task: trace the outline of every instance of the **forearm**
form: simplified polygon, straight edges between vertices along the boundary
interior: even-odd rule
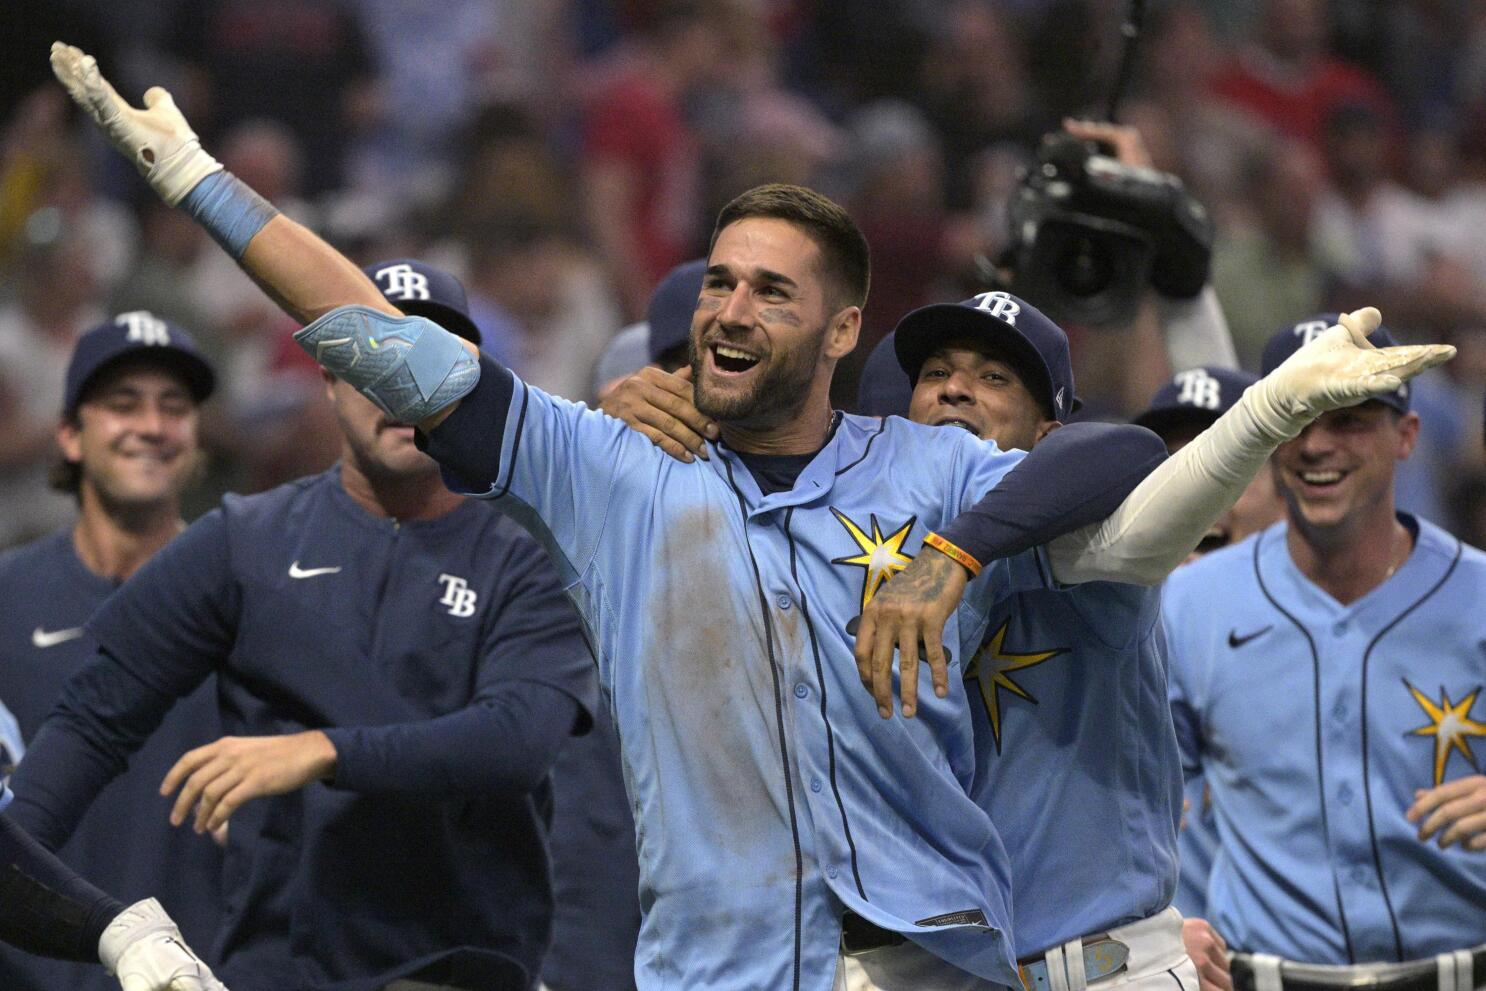
[[[72,961],[98,963],[99,942],[108,923],[124,910],[125,905],[85,881],[33,839],[7,814],[0,814],[0,940],[32,954]]]
[[[1240,402],[1143,480],[1107,520],[1053,541],[1048,548],[1055,578],[1068,583],[1107,580],[1156,585],[1187,557],[1211,526],[1235,502],[1278,445],[1292,435],[1288,426],[1256,415],[1252,387]]]
[[[1050,433],[990,493],[940,531],[940,535],[982,563],[1011,556],[1107,517],[1165,457],[1164,447],[1156,436],[1143,428],[1097,423],[1073,424]]]
[[[487,793],[523,794],[535,788],[549,772],[580,714],[579,704],[557,688],[534,682],[510,682],[491,697],[456,713],[424,721],[383,726],[331,728],[325,731],[338,752],[333,786],[360,792],[447,794]]]
[[[1196,298],[1179,299],[1157,296],[1157,304],[1167,352],[1172,369],[1178,371],[1205,366],[1238,368],[1238,360],[1230,331],[1215,292],[1209,284]]]
[[[158,726],[175,699],[149,687],[105,655],[100,655],[68,684],[59,703],[40,728],[10,781],[16,798],[7,812],[33,837],[49,849],[57,849],[66,841],[101,788],[126,769],[129,758]]]
[[[311,231],[280,213],[272,218],[249,242],[239,261],[240,266],[284,311],[302,323],[309,323],[340,305],[359,304],[394,315],[401,313],[389,303],[358,267]]]
[[[491,356],[482,353],[480,357],[480,380],[473,390],[459,401],[446,418],[431,428],[420,429],[415,438],[418,447],[439,462],[445,473],[446,482],[452,490],[484,494],[499,476],[501,467],[501,442],[516,385],[513,375]]]

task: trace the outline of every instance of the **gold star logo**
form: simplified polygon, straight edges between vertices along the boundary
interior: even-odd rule
[[[1415,700],[1431,720],[1430,724],[1414,729],[1411,735],[1435,737],[1433,782],[1436,787],[1443,782],[1445,769],[1452,750],[1458,750],[1470,764],[1473,770],[1479,770],[1467,738],[1471,736],[1486,736],[1486,724],[1470,718],[1470,711],[1482,688],[1478,687],[1455,704],[1451,703],[1448,693],[1441,686],[1441,701],[1437,704],[1404,679],[1404,683]]]
[[[901,553],[901,548],[916,522],[916,516],[888,536],[883,536],[875,514],[869,516],[872,532],[870,538],[857,524],[832,506],[832,513],[849,533],[862,551],[860,555],[834,559],[832,563],[858,566],[865,569],[861,606],[865,608],[882,584],[906,567],[912,560],[912,556]]]
[[[1067,651],[1066,647],[1031,653],[1007,653],[1004,649],[1004,642],[1009,624],[1009,618],[976,653],[965,673],[965,680],[976,679],[990,720],[997,753],[1001,753],[1001,714],[998,690],[1003,689],[1035,705],[1039,702],[1033,695],[1010,677],[1011,673],[1034,666]]]

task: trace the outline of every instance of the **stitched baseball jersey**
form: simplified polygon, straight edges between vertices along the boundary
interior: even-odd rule
[[[504,756],[494,745],[426,760],[417,744],[529,682],[555,690],[589,712],[595,703],[592,659],[545,554],[528,535],[489,506],[470,500],[437,519],[402,521],[371,515],[346,493],[338,468],[254,496],[231,496],[160,551],[101,607],[87,628],[104,652],[69,683],[62,704],[35,739],[15,780],[15,813],[40,840],[65,829],[97,779],[115,770],[131,746],[155,727],[165,707],[215,671],[224,732],[242,737],[324,729],[338,751],[335,780],[248,802],[233,814],[225,858],[223,920],[214,952],[224,984],[242,991],[371,991],[411,972],[459,974],[478,987],[481,968],[505,975],[517,961],[534,978],[549,936],[552,906],[544,827],[550,793],[544,780],[534,790],[499,789],[479,782],[475,768],[498,768]],[[407,777],[412,762],[421,780],[388,788],[389,777]],[[523,720],[550,721],[538,708]]]
[[[219,926],[223,852],[210,838],[172,827],[167,819],[172,802],[158,794],[159,785],[174,762],[187,751],[214,741],[222,734],[215,701],[216,681],[211,677],[175,705],[151,739],[131,758],[129,769],[101,790],[67,841],[55,852],[64,863],[96,886],[126,903],[156,896],[178,924],[187,942],[208,955]],[[31,740],[59,700],[68,681],[97,654],[98,642],[84,631],[84,624],[117,588],[115,581],[90,571],[76,554],[71,526],[0,555],[0,697],[13,710],[22,739]],[[118,981],[94,964],[48,959],[0,945],[0,986],[17,991],[117,991]]]
[[[842,906],[885,928],[899,930],[964,969],[1010,985],[1016,979],[1009,941],[1005,852],[987,816],[967,796],[975,764],[969,709],[957,663],[979,644],[990,589],[977,580],[944,633],[955,659],[947,699],[934,698],[925,672],[917,718],[883,720],[860,682],[846,628],[880,586],[917,554],[923,537],[973,504],[1022,458],[961,432],[841,415],[827,444],[787,490],[764,496],[734,450],[714,443],[709,461],[677,462],[620,422],[515,381],[500,437],[500,472],[484,494],[546,542],[587,625],[613,705],[637,830],[644,915],[635,964],[642,989],[829,989],[836,971]],[[428,438],[431,454],[450,442],[448,424]]]
[[[1026,956],[1078,937],[1149,917],[1169,905],[1177,878],[1176,825],[1180,804],[1181,771],[1167,696],[1166,669],[1159,631],[1160,588],[1104,582],[1057,588],[1037,550],[996,563],[990,570],[993,587],[1028,589],[998,598],[991,611],[985,639],[965,671],[975,725],[977,771],[972,795],[997,826],[1010,858],[1017,953]]]
[[[1164,616],[1170,651],[1172,702],[1184,764],[1207,775],[1220,841],[1207,889],[1209,918],[1233,948],[1323,964],[1406,960],[1486,942],[1486,858],[1478,852],[1420,842],[1405,815],[1417,791],[1478,771],[1475,745],[1486,735],[1486,703],[1479,699],[1486,671],[1486,556],[1424,520],[1399,516],[1418,535],[1410,557],[1391,577],[1349,606],[1340,604],[1302,574],[1291,560],[1284,522],[1180,569],[1167,581]]]

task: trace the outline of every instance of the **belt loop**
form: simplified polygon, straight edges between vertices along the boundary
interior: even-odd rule
[[[1087,980],[1082,938],[1080,937],[1069,941],[1063,945],[1063,952],[1067,968],[1067,980],[1069,991],[1086,991],[1088,984]]]
[[[1058,945],[1049,950],[1045,955],[1048,979],[1048,991],[1069,991],[1066,966],[1064,962],[1064,945]]]
[[[1478,975],[1473,974],[1473,951],[1468,949],[1454,951],[1456,962],[1456,981],[1457,991],[1472,991],[1477,985],[1478,977],[1486,982],[1486,974]]]
[[[1256,954],[1252,955],[1251,962],[1254,974],[1255,984],[1255,991],[1282,991],[1281,966],[1282,961],[1279,956],[1271,954]]]
[[[1437,973],[1437,985],[1438,991],[1456,991],[1458,984],[1456,976],[1456,959],[1452,952],[1438,953],[1435,958]]]

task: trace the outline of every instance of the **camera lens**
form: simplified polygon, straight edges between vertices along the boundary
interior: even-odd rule
[[[1089,236],[1078,236],[1069,239],[1065,244],[1056,265],[1059,281],[1068,293],[1082,297],[1092,296],[1107,289],[1114,275],[1115,265],[1109,255],[1107,245],[1101,245]]]

